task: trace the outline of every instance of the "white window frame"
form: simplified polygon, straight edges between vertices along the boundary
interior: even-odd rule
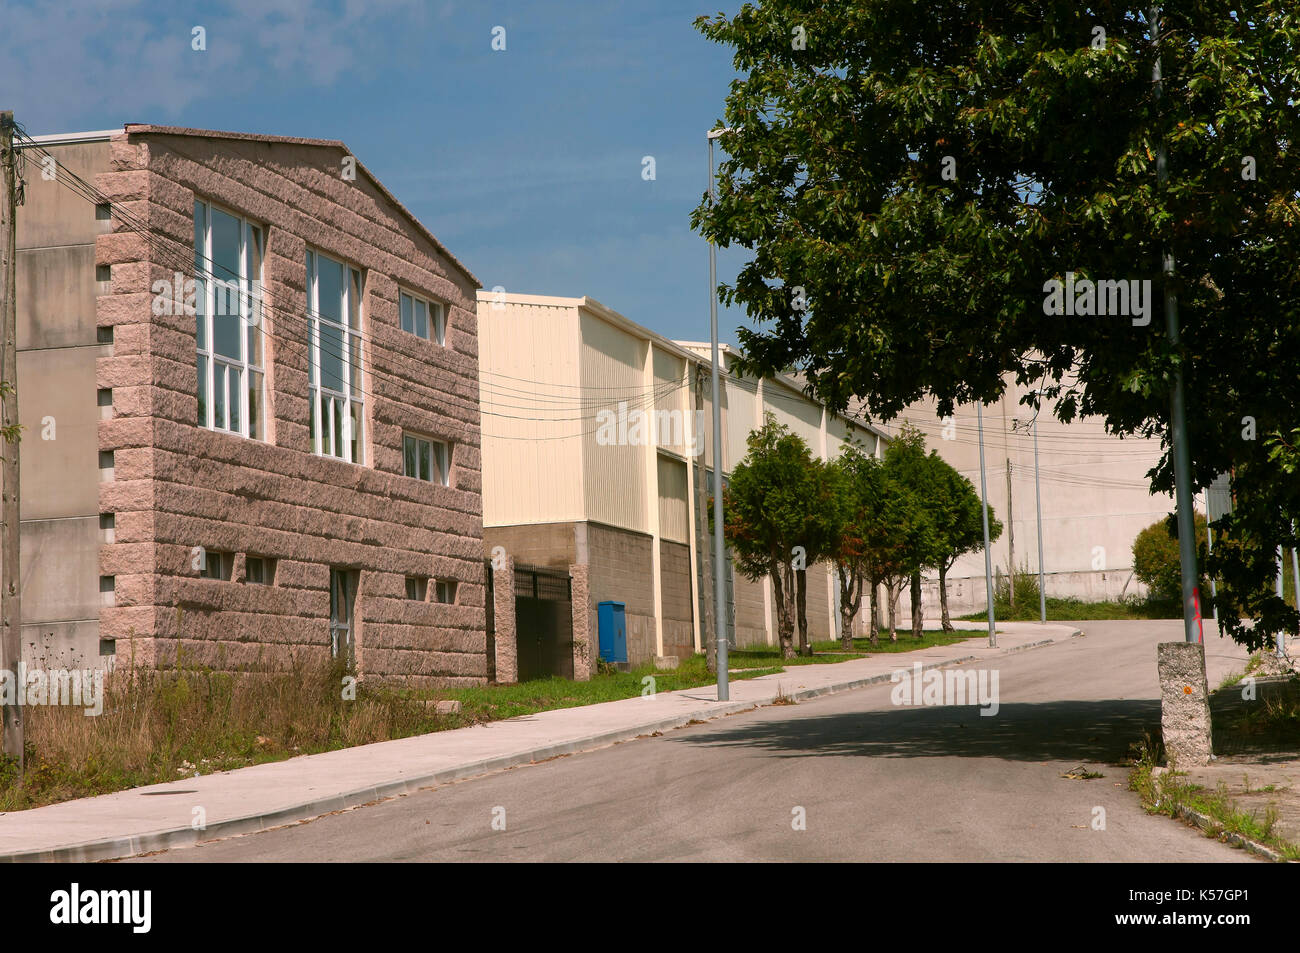
[[[196,280],[203,288],[202,314],[195,317],[203,322],[202,347],[196,331],[196,371],[200,376],[198,393],[205,396],[201,426],[206,429],[235,434],[251,439],[266,440],[266,345],[261,341],[262,364],[252,362],[251,336],[264,334],[260,323],[264,318],[263,287],[266,247],[266,228],[228,208],[196,196],[193,204],[204,207],[203,249],[195,248],[196,258],[202,258],[202,268],[196,263]],[[213,333],[217,294],[216,281],[228,282],[238,280],[238,290],[227,291],[224,296],[228,307],[232,295],[238,300],[240,324],[240,358],[236,360],[216,353]],[[212,243],[212,214],[215,209],[240,222],[239,276],[236,280],[213,273]],[[259,275],[251,276],[250,248],[254,229],[261,235],[262,260]],[[218,369],[222,375],[225,398],[225,419],[216,421],[215,380]],[[256,374],[259,399],[256,428],[250,412],[248,382]],[[238,428],[229,427],[232,406],[230,382],[232,378],[238,382]]]
[[[453,445],[448,441],[441,440],[427,435],[403,430],[403,474],[408,477],[440,486],[449,487],[453,460]],[[423,443],[429,445],[430,479],[426,480],[418,475],[420,450],[418,446]],[[406,440],[411,440],[416,443],[417,463],[417,471],[414,475],[406,472]],[[446,449],[446,467],[442,467],[434,448],[440,446]]]
[[[314,453],[365,466],[366,454],[365,434],[364,360],[360,358],[363,332],[364,275],[360,269],[309,246],[306,251],[307,301],[310,324],[310,400],[309,419],[316,422],[312,439]],[[322,316],[319,310],[319,262],[322,258],[343,268],[342,325]],[[342,343],[342,390],[324,387],[322,383],[320,352],[320,329],[322,322],[339,331]],[[359,428],[356,441],[358,459],[353,459],[352,419],[355,415]],[[340,435],[340,446],[335,448],[336,420],[341,408],[352,412],[343,414],[337,431]],[[355,303],[358,327],[354,329],[350,326],[354,292],[359,297]],[[356,375],[361,385],[353,387],[354,371],[352,357],[354,346],[358,357]]]
[[[458,581],[444,578],[434,580],[430,597],[433,602],[443,605],[457,605]],[[440,596],[445,586],[449,598],[443,600]]]
[[[412,292],[399,288],[399,326],[406,332],[440,346],[446,347],[447,309],[446,303]],[[424,303],[426,310],[428,335],[421,336],[415,329],[414,322],[414,302]],[[402,325],[402,298],[412,299],[412,327],[408,329]],[[436,309],[437,318],[433,317]]]

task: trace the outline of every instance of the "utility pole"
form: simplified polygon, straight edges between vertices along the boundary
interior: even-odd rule
[[[987,615],[990,648],[996,648],[996,637],[993,582],[990,548],[984,444],[982,418],[982,402],[977,402],[977,415],[979,442],[980,480],[986,577]]]
[[[1170,425],[1175,481],[1176,518],[1179,541],[1185,642],[1202,643],[1197,574],[1196,546],[1191,486],[1192,478],[1185,413],[1184,376],[1180,362],[1174,366],[1174,380],[1170,400],[1171,414]],[[1180,345],[1178,305],[1175,287],[1175,262],[1173,252],[1166,245],[1162,251],[1163,294],[1167,337],[1172,350],[1176,352]],[[1156,160],[1158,184],[1163,194],[1168,178],[1167,151],[1162,137],[1157,146]],[[1153,44],[1158,52],[1160,37],[1160,5],[1152,5],[1150,12],[1150,29]],[[1156,103],[1163,101],[1162,59],[1157,55],[1152,74]]]
[[[1012,507],[1012,463],[1008,457],[1006,461],[1007,477],[1007,520],[1009,551],[1009,571],[1008,575],[1009,597],[1012,614],[1015,610],[1015,571],[1014,548],[1014,523]]]
[[[1043,543],[1041,495],[1039,479],[1039,467],[1037,417],[1039,411],[1036,406],[1033,427],[1035,472],[1035,489],[1037,524],[1038,559],[1040,600],[1040,620],[1044,625],[1047,621],[1045,602],[1045,577]]]
[[[1023,425],[1024,433],[1032,432],[1034,447],[1034,471],[1038,557],[1038,574],[1040,598],[1040,622],[1046,624],[1044,555],[1043,544],[1041,489],[1039,473],[1038,434],[1037,422],[1039,408],[1036,402],[1034,417]],[[1021,432],[1021,423],[1017,420],[1013,420],[1013,432]],[[1037,393],[1040,403],[1042,394],[1041,387]]]
[[[0,423],[6,436],[19,420],[16,388],[16,237],[17,171],[14,144],[14,123],[12,110],[0,113],[0,165],[3,169],[3,195],[0,199],[0,330],[0,381],[4,384],[0,398]],[[21,656],[19,547],[20,539],[19,508],[19,442],[0,439],[0,520],[3,530],[0,554],[0,670],[10,673],[18,693],[26,689],[16,681]],[[23,768],[24,737],[21,705],[3,706],[3,753],[17,758],[20,775]]]

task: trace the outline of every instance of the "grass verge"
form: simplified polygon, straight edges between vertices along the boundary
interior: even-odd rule
[[[649,664],[630,672],[604,672],[583,683],[554,678],[517,684],[420,691],[402,690],[355,681],[341,664],[299,665],[280,671],[233,673],[187,668],[171,671],[110,672],[105,679],[102,714],[88,718],[79,707],[40,705],[25,708],[26,764],[20,777],[16,759],[0,757],[0,813],[317,753],[559,709],[639,696],[649,689],[660,692],[711,684],[702,654],[683,660],[677,670],[658,672]],[[428,701],[459,699],[461,712],[438,714]],[[781,671],[780,666],[755,667],[731,678],[752,678]]]
[[[973,631],[956,631],[948,633],[941,630],[924,630],[920,640],[912,638],[910,631],[899,631],[897,641],[891,641],[886,630],[882,630],[877,646],[872,646],[868,637],[853,639],[853,651],[844,653],[839,640],[816,641],[812,643],[814,655],[782,660],[780,646],[758,645],[746,646],[728,650],[728,661],[730,669],[743,669],[837,663],[879,654],[904,653],[976,639],[987,639],[987,634]]]
[[[1173,611],[1163,603],[1134,599],[1114,601],[1087,602],[1072,598],[1051,598],[1046,599],[1047,621],[1073,621],[1181,618],[1176,606]],[[998,621],[1023,621],[1038,622],[1040,618],[1039,604],[1035,601],[1031,606],[1020,604],[1019,594],[1016,607],[995,604],[995,616]],[[986,613],[980,612],[959,617],[964,621],[985,621]]]
[[[1229,843],[1231,834],[1271,849],[1286,860],[1300,861],[1300,846],[1281,837],[1276,833],[1277,811],[1271,804],[1261,812],[1242,810],[1222,786],[1213,791],[1187,781],[1185,773],[1174,770],[1157,770],[1157,766],[1165,760],[1159,745],[1148,736],[1140,746],[1129,777],[1129,788],[1138,794],[1147,813],[1164,815],[1186,821],[1193,821],[1188,810],[1210,820],[1206,835]]]

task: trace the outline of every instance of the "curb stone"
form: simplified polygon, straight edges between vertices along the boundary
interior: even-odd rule
[[[254,813],[211,823],[201,830],[179,827],[124,837],[110,837],[56,848],[0,853],[0,863],[43,862],[99,862],[115,860],[163,850],[195,846],[206,841],[265,831],[449,783],[558,757],[602,748],[655,732],[677,729],[694,722],[708,721],[769,705],[781,692],[781,682],[774,680],[775,691],[770,698],[740,702],[724,702],[705,712],[688,713],[515,753],[467,763],[432,773],[401,779],[267,812]],[[891,672],[795,692],[785,697],[798,701],[891,681]],[[969,655],[922,665],[922,671],[950,667],[977,660],[979,656]],[[1048,639],[997,651],[1003,655],[1054,644],[1059,640]],[[1082,636],[1082,630],[1075,628],[1066,638]]]
[[[1208,816],[1185,806],[1179,806],[1175,811],[1175,816],[1190,823],[1208,833],[1214,833],[1219,838],[1231,844],[1263,857],[1271,861],[1281,863],[1300,863],[1296,861],[1289,861],[1278,852],[1269,847],[1237,833],[1220,830],[1221,825]]]

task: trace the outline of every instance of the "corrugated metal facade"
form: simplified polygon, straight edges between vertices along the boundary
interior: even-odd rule
[[[698,548],[708,531],[700,510],[698,454],[702,449],[706,469],[713,463],[709,360],[707,346],[668,341],[588,298],[549,298],[481,292],[479,306],[483,407],[484,527],[563,522],[598,524],[651,540],[644,572],[654,581],[655,651],[681,643],[677,631],[689,614],[696,648],[700,646],[700,572],[690,571],[691,602],[683,613],[680,570],[664,565],[661,542],[685,545],[696,568],[707,558]],[[867,452],[875,452],[876,436],[869,430],[828,414],[824,434],[822,408],[788,383],[723,376],[723,447],[728,472],[746,455],[748,434],[770,413],[807,442],[815,455],[833,457],[852,432]],[[746,643],[765,633],[773,641],[771,585],[738,581],[737,625]],[[835,632],[834,588],[826,572],[818,566],[809,600],[809,622],[814,638],[827,638]],[[606,592],[598,598],[621,598]]]
[[[513,301],[495,308],[490,298],[479,302],[480,397],[482,406],[484,526],[558,522],[585,519],[584,476],[579,435],[592,428],[580,387],[578,314],[576,308],[553,304]]]

